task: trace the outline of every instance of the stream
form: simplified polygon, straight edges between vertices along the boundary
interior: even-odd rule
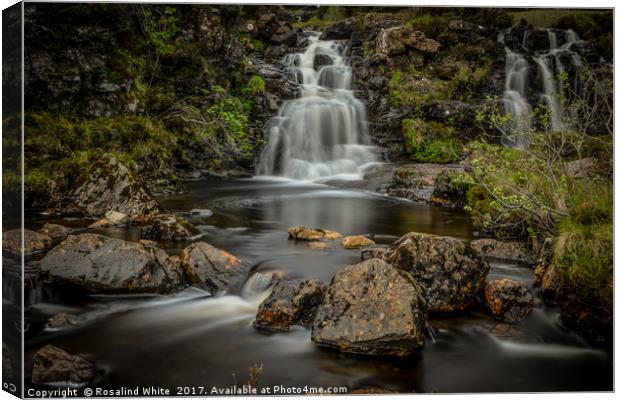
[[[257,386],[313,387],[380,388],[398,392],[468,392],[612,390],[612,359],[609,353],[591,348],[560,324],[558,308],[546,306],[539,299],[532,314],[522,322],[507,329],[480,310],[459,317],[430,319],[436,338],[427,337],[425,350],[407,358],[369,357],[345,354],[318,347],[310,339],[310,330],[298,327],[287,333],[272,333],[255,329],[252,324],[258,306],[268,293],[260,272],[281,271],[292,277],[316,278],[328,283],[338,269],[360,261],[360,250],[344,250],[338,245],[326,251],[307,248],[305,244],[288,239],[287,227],[299,225],[332,229],[345,234],[370,234],[377,243],[388,244],[407,232],[414,231],[471,239],[476,235],[465,213],[387,197],[369,192],[281,178],[262,177],[229,181],[190,182],[185,193],[159,198],[162,207],[171,212],[187,213],[194,208],[209,209],[215,214],[211,217],[187,216],[203,233],[200,238],[251,263],[255,272],[240,293],[211,298],[202,290],[192,287],[172,296],[108,296],[70,297],[41,290],[25,316],[30,327],[26,334],[25,365],[27,383],[35,352],[46,344],[56,345],[72,354],[85,354],[106,373],[90,386],[114,388],[157,385],[169,387],[175,395],[178,386],[226,387],[248,383],[248,368],[255,364],[264,365]],[[534,290],[532,268],[506,263],[492,263],[491,277],[509,277],[523,280]],[[61,311],[79,315],[82,322],[79,326],[53,331],[44,329],[44,321]],[[130,241],[139,241],[139,227],[104,228],[99,233]],[[79,226],[88,222],[38,217],[28,221],[29,229],[37,228],[45,221]],[[171,254],[178,254],[188,242],[165,242],[160,245]]]

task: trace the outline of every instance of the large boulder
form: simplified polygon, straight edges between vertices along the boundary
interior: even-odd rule
[[[77,235],[71,235],[64,241],[47,254],[41,261],[40,267],[42,272],[47,273],[56,280],[77,285],[92,293],[124,293],[133,292],[166,293],[174,290],[184,283],[184,277],[179,265],[161,249],[155,248],[146,248],[140,244],[106,237],[101,235],[88,233]]]
[[[37,384],[59,382],[69,382],[75,384],[86,383],[91,381],[97,376],[97,371],[94,365],[79,355],[72,355],[58,348],[51,345],[47,345],[38,351],[35,355],[31,378],[32,382]]]
[[[532,258],[527,248],[523,243],[517,242],[505,242],[492,239],[479,239],[471,242],[471,246],[480,256],[487,257],[492,259],[505,260],[528,264],[532,264],[533,262]]]
[[[205,242],[198,242],[192,244],[184,249],[179,256],[182,267],[192,283],[200,285],[213,293],[213,294],[231,292],[239,290],[250,274],[250,266],[231,254],[223,250],[217,248]]]
[[[180,240],[190,238],[200,234],[200,231],[184,218],[180,216],[172,214],[160,214],[151,218],[141,230],[141,236],[144,238],[162,240]]]
[[[312,325],[317,307],[321,304],[326,290],[326,285],[322,282],[314,279],[306,280],[298,279],[296,280],[281,280],[274,287],[268,298],[263,301],[259,307],[254,324],[256,326],[275,330],[288,331],[292,325],[297,325],[308,327]]]
[[[378,259],[371,259],[342,269],[335,275],[327,291],[323,303],[319,308],[312,329],[312,340],[317,344],[335,348],[344,352],[384,355],[404,356],[412,353],[424,346],[426,325],[426,304],[422,290],[410,273],[397,269]]]
[[[516,322],[522,320],[530,314],[534,305],[534,299],[532,294],[523,282],[510,279],[497,279],[487,282],[485,289],[485,300],[487,308],[495,318],[508,322]]]
[[[158,207],[156,201],[146,188],[142,185],[137,176],[110,154],[106,154],[89,168],[78,180],[76,187],[71,193],[71,197],[76,206],[92,217],[101,217],[111,210],[126,214],[134,221],[144,221],[158,213]]]
[[[397,268],[411,273],[424,289],[428,304],[429,312],[443,314],[458,313],[466,311],[476,303],[478,295],[483,288],[485,279],[490,269],[489,264],[475,253],[469,244],[456,238],[444,237],[428,234],[411,232],[403,236],[390,246],[382,255],[382,259]]]
[[[49,236],[33,231],[24,228],[23,233],[24,237],[23,248],[24,254],[28,255],[29,254],[46,250],[52,245],[52,240]],[[20,255],[22,251],[21,240],[22,229],[13,229],[2,233],[2,245],[3,251],[15,256]]]
[[[314,241],[333,240],[342,238],[341,234],[337,232],[329,230],[325,230],[316,228],[311,228],[296,226],[288,229],[289,237],[296,240]]]

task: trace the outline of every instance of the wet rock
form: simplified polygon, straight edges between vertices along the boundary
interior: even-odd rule
[[[213,294],[224,292],[232,292],[241,288],[241,287],[250,274],[250,266],[228,252],[219,249],[205,242],[198,242],[192,244],[184,249],[179,256],[180,261],[183,269],[192,282],[204,287]]]
[[[530,314],[534,305],[534,300],[532,294],[523,282],[510,279],[498,279],[487,282],[485,289],[485,299],[487,308],[495,318],[508,322],[516,322],[522,320]]]
[[[106,218],[103,218],[89,225],[88,228],[93,229],[99,229],[112,227],[114,225],[111,221]]]
[[[191,216],[209,217],[213,216],[213,212],[211,210],[207,209],[193,209],[189,212]]]
[[[141,237],[150,239],[165,240],[181,240],[190,238],[200,234],[200,231],[196,228],[187,220],[180,216],[172,214],[160,214],[148,220],[150,221],[141,229]]]
[[[311,241],[306,244],[306,247],[317,250],[325,250],[332,249],[333,247],[330,243],[326,242],[315,241]]]
[[[478,256],[468,243],[449,237],[444,237],[428,234],[411,232],[400,238],[385,251],[381,258],[388,263],[399,269],[410,272],[425,291],[429,312],[443,314],[458,313],[466,311],[476,303],[478,295],[483,288],[485,279],[490,269],[489,264]]]
[[[397,269],[378,259],[371,259],[342,269],[335,275],[327,291],[323,303],[319,308],[312,329],[312,340],[317,344],[335,348],[344,352],[384,355],[404,356],[412,353],[424,346],[426,317],[426,306],[422,289],[409,273]]]
[[[139,244],[140,244],[146,248],[155,248],[159,247],[159,246],[158,242],[150,240],[145,239],[141,239],[140,241],[139,239]]]
[[[72,229],[58,224],[45,223],[42,228],[37,231],[40,234],[47,236],[51,238],[53,243],[58,243],[65,239],[72,231]]]
[[[478,239],[480,240],[475,240],[470,243],[471,247],[481,256],[501,260],[515,261],[521,263],[532,264],[533,261],[527,248],[523,243],[517,242],[504,242],[492,239]]]
[[[47,322],[46,327],[50,329],[58,329],[77,325],[78,321],[76,316],[63,312],[56,314],[50,318]]]
[[[350,18],[343,21],[337,23],[326,28],[323,32],[319,38],[319,40],[345,40],[350,38],[354,30],[354,18]]]
[[[557,270],[555,266],[552,265],[546,269],[542,277],[541,288],[541,293],[544,300],[549,303],[554,304],[564,299],[565,295],[564,290],[563,280],[560,274]]]
[[[8,379],[13,378],[13,369],[11,355],[10,351],[7,345],[3,341],[2,346],[2,372],[3,378]]]
[[[180,287],[184,282],[183,274],[179,266],[171,262],[170,258],[162,249],[147,249],[139,244],[106,237],[102,235],[85,233],[87,234],[71,235],[64,241],[47,254],[41,261],[40,267],[42,272],[46,273],[56,280],[77,285],[93,293],[129,293],[134,292],[163,293],[170,292]]]
[[[387,248],[383,247],[381,247],[377,248],[363,249],[361,252],[361,260],[363,261],[368,260],[374,258],[381,258],[382,256],[385,252]]]
[[[320,281],[312,279],[308,280],[297,279],[280,281],[275,285],[271,294],[259,307],[256,318],[254,322],[255,326],[277,330],[288,331],[292,325],[298,325],[306,327],[310,327],[314,319],[317,307],[321,304],[327,287]]]
[[[603,300],[596,303],[589,303],[574,297],[572,297],[561,306],[561,319],[564,325],[582,335],[586,340],[595,345],[600,346],[604,346],[613,342],[613,302],[610,298],[606,305]]]
[[[387,190],[387,194],[391,196],[403,198],[415,201],[419,201],[432,202],[434,197],[437,198],[440,194],[435,195],[436,185],[438,178],[441,174],[445,174],[452,173],[456,174],[464,171],[462,166],[454,164],[442,164],[421,163],[417,164],[410,164],[399,167],[394,172],[391,183]]]
[[[26,229],[22,230],[24,235],[23,250],[26,255],[37,252],[43,251],[51,247],[52,243],[52,239],[48,236],[37,232]],[[2,235],[2,244],[3,252],[7,252],[9,255],[18,256],[22,253],[21,238],[22,229],[15,229],[13,230],[5,231]]]
[[[123,225],[128,223],[129,221],[129,216],[126,214],[119,212],[111,210],[105,213],[105,218],[109,221],[114,225]]]
[[[343,238],[341,244],[346,249],[359,249],[363,247],[373,246],[375,243],[374,241],[364,236],[360,235],[355,235],[353,236],[348,236]]]
[[[318,70],[321,67],[326,65],[330,65],[334,64],[332,59],[329,55],[325,54],[316,54],[313,61],[313,65],[314,69]]]
[[[535,283],[540,286],[542,283],[543,278],[546,271],[546,266],[542,264],[538,265],[534,268]]]
[[[92,217],[101,217],[111,209],[126,214],[134,221],[144,221],[158,213],[158,207],[156,201],[146,188],[142,185],[137,176],[110,154],[106,154],[89,168],[78,180],[76,187],[71,193],[71,197],[76,206]]]
[[[342,238],[341,234],[337,232],[329,230],[325,230],[316,228],[310,228],[304,227],[296,226],[288,229],[289,237],[296,240],[316,241],[331,240],[336,240]]]
[[[435,186],[430,201],[434,204],[458,208],[463,208],[467,202],[467,193],[471,185],[471,184],[464,172],[457,169],[447,169],[440,172],[435,179]]]
[[[47,345],[38,351],[35,356],[32,372],[32,382],[37,384],[57,382],[70,382],[75,384],[86,383],[92,381],[96,377],[97,373],[95,366],[91,363],[78,355],[72,355],[58,348],[51,345]]]

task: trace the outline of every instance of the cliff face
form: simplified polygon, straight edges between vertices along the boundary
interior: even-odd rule
[[[251,174],[265,139],[264,127],[284,100],[297,97],[299,89],[281,62],[284,55],[307,47],[309,30],[322,31],[322,39],[340,40],[347,48],[354,71],[354,90],[367,106],[372,140],[384,150],[384,158],[391,161],[410,159],[423,162],[454,162],[460,159],[462,144],[478,136],[475,112],[488,96],[501,95],[504,84],[504,50],[497,35],[514,21],[504,11],[484,9],[435,9],[375,7],[317,7],[102,4],[27,4],[25,10],[27,141],[27,185],[34,199],[60,198],[75,180],[72,170],[79,170],[105,152],[114,152],[157,191],[176,189],[177,178],[197,178],[213,175]]]

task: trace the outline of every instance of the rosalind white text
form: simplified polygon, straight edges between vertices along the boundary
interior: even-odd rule
[[[123,387],[116,389],[112,389],[96,388],[94,392],[94,396],[113,396],[117,397],[140,396],[161,396],[170,395],[170,389],[160,387],[152,386],[146,387]]]

